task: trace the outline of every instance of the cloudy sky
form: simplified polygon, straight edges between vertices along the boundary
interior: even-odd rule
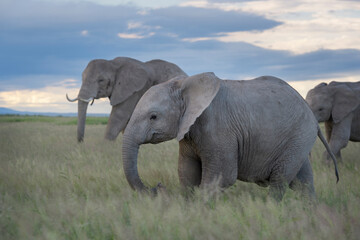
[[[190,75],[211,71],[221,78],[228,79],[249,79],[263,75],[272,75],[288,81],[303,95],[316,84],[323,81],[360,81],[360,1],[330,0],[249,0],[245,1],[221,0],[188,1],[184,0],[45,0],[0,0],[0,106],[26,111],[77,112],[77,104],[66,102],[65,93],[75,98],[81,84],[81,73],[91,59],[112,59],[119,56],[127,56],[143,61],[154,59],[163,59],[175,63]],[[96,100],[88,112],[99,113],[110,113],[109,100]]]

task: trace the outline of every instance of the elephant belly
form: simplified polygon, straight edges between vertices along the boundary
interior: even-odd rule
[[[251,182],[256,184],[262,187],[265,187],[269,186],[269,178],[265,178],[249,177],[240,176],[239,175],[238,180],[245,182]]]
[[[259,168],[257,169],[253,167],[246,168],[248,169],[246,171],[244,167],[240,167],[238,170],[238,177],[237,179],[241,181],[255,183],[260,186],[265,187],[269,186],[270,169],[272,169],[269,167],[265,169]]]
[[[360,132],[359,131],[357,132],[352,133],[354,132],[352,132],[350,137],[350,141],[356,142],[360,142]]]
[[[360,109],[359,107],[353,119],[351,129],[350,141],[359,142],[360,142]]]
[[[267,180],[265,181],[256,181],[255,183],[260,186],[263,187],[268,187],[269,185],[269,181]]]

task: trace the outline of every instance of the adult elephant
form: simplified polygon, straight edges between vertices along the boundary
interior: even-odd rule
[[[360,82],[331,82],[330,84],[322,83],[318,85],[307,93],[306,99],[317,120],[320,122],[325,122],[325,129],[327,140],[333,153],[341,160],[341,149],[346,147],[349,141],[360,142]],[[324,158],[329,159],[328,153],[324,153]]]
[[[101,98],[108,97],[112,106],[112,110],[108,122],[105,135],[105,139],[110,140],[115,140],[118,135],[125,127],[138,101],[148,88],[154,85],[164,82],[176,76],[182,75],[187,76],[185,72],[176,65],[167,61],[159,60],[152,60],[144,63],[135,59],[124,57],[118,57],[112,60],[108,60],[98,59],[90,61],[82,74],[82,84],[78,95],[75,99],[71,99],[66,95],[67,99],[71,102],[78,101],[78,114],[77,137],[79,142],[83,141],[85,128],[86,113],[89,102]]]
[[[329,149],[327,144],[321,133],[317,122],[312,112],[302,97],[284,81],[274,77],[262,77],[248,81],[237,81],[221,80],[212,73],[204,73],[186,78],[179,77],[150,88],[142,97],[137,105],[124,133],[122,150],[125,175],[131,187],[136,190],[143,191],[149,190],[140,179],[137,168],[137,155],[140,144],[161,142],[176,138],[179,142],[179,148],[178,173],[181,184],[186,187],[192,187],[196,186],[205,187],[217,180],[220,187],[225,188],[235,183],[236,179],[248,182],[254,182],[261,186],[270,186],[270,193],[277,199],[282,199],[286,185],[296,189],[301,189],[308,195],[315,198],[312,169],[308,157],[318,134],[325,145]],[[334,162],[337,176],[336,160],[334,156]],[[156,192],[158,188],[154,188],[150,191]]]

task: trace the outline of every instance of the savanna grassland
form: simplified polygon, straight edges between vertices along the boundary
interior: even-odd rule
[[[121,147],[121,136],[114,142],[103,141],[107,118],[88,118],[85,134],[85,141],[79,145],[76,140],[76,118],[0,116],[0,239],[6,239],[359,239],[360,233],[360,143],[350,143],[343,153],[343,162],[339,163],[340,180],[337,185],[333,165],[327,166],[321,159],[324,148],[317,140],[312,153],[312,162],[317,199],[317,204],[310,204],[302,199],[298,193],[288,189],[282,203],[277,203],[268,196],[268,189],[249,183],[238,182],[233,186],[221,193],[208,194],[197,189],[191,196],[182,192],[177,175],[178,144],[176,140],[156,145],[143,145],[140,149],[138,165],[140,175],[147,185],[155,186],[159,181],[167,187],[168,193],[153,197],[139,194],[130,189],[122,170]]]

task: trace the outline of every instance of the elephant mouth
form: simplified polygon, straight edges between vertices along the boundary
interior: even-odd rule
[[[154,144],[158,144],[164,141],[160,140],[153,140],[149,143]]]
[[[158,132],[154,132],[156,133],[153,133],[150,141],[149,142],[149,143],[154,144],[162,143],[162,142],[170,140],[174,138],[167,134]]]

